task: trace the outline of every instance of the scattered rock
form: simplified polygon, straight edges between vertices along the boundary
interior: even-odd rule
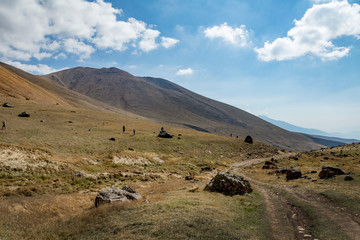
[[[247,143],[252,144],[253,144],[253,140],[251,136],[248,135],[245,139],[244,141]]]
[[[191,183],[200,182],[201,182],[201,179],[193,179],[191,182]]]
[[[134,190],[128,186],[126,186],[121,189],[116,187],[108,188],[102,191],[96,196],[95,201],[95,207],[99,207],[99,206],[104,203],[108,203],[117,202],[115,201],[125,202],[133,200],[138,200],[142,198],[142,196]]]
[[[337,168],[323,166],[322,169],[319,174],[319,178],[322,179],[328,179],[336,176],[337,175],[343,175],[344,173],[341,169]]]
[[[134,149],[130,147],[127,149],[130,151],[134,151]]]
[[[231,196],[239,194],[242,195],[246,193],[250,193],[254,190],[251,187],[250,183],[241,176],[227,173],[224,173],[220,172],[211,180],[209,184],[206,185],[205,190],[207,191],[223,193],[224,195]]]
[[[295,168],[291,168],[290,170],[289,168],[286,174],[286,179],[289,180],[293,180],[301,178],[302,174],[300,170]]]
[[[111,141],[116,141],[116,139],[112,137],[113,138],[108,139]]]
[[[13,105],[9,103],[5,103],[1,105],[4,107],[10,108],[14,108],[14,105]]]
[[[192,176],[185,176],[185,180],[189,180],[187,181],[192,180],[195,178]]]
[[[277,175],[286,174],[288,170],[287,168],[280,168],[275,171],[275,172]]]
[[[278,160],[277,160],[273,158],[272,157],[270,161],[274,163],[278,163]]]
[[[263,166],[262,169],[276,169],[277,168],[276,164],[272,163],[274,162],[266,161]]]
[[[163,130],[158,134],[158,137],[163,138],[173,138],[173,135]]]
[[[76,177],[84,177],[84,172],[75,172],[74,175]]]
[[[19,114],[18,113],[18,117],[30,117],[30,114],[26,113],[27,112],[23,112]]]
[[[202,168],[201,166],[201,171],[212,171],[212,168],[208,166],[203,166]]]
[[[354,178],[350,176],[347,176],[343,179],[346,181],[350,181],[354,180]]]

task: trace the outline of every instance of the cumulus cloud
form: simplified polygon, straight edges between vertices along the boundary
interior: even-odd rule
[[[194,72],[192,68],[187,68],[185,69],[179,69],[176,74],[177,75],[181,76],[186,75],[190,75],[194,73],[192,72]]]
[[[44,64],[40,64],[36,65],[26,64],[16,61],[11,61],[9,60],[4,62],[15,67],[23,70],[28,72],[32,72],[36,74],[42,75],[47,74],[58,71],[60,70],[55,69]]]
[[[315,5],[311,8],[307,10],[302,19],[294,21],[296,26],[289,30],[286,37],[279,38],[271,42],[265,42],[264,47],[254,49],[258,54],[258,58],[264,61],[278,60],[279,61],[292,59],[311,54],[312,55],[319,57],[323,60],[334,60],[347,56],[352,47],[340,46],[336,46],[332,41],[340,37],[348,36],[352,36],[359,39],[360,33],[360,5],[356,4],[350,4],[346,1],[333,1],[323,4]]]
[[[28,61],[34,58],[40,60],[46,58],[53,57],[58,58],[59,54],[72,54],[79,56],[80,60],[87,58],[98,49],[105,50],[123,51],[129,48],[133,48],[138,51],[143,51],[147,52],[156,49],[161,46],[166,47],[170,45],[163,44],[164,40],[158,40],[160,32],[144,22],[134,18],[130,18],[126,20],[119,20],[123,10],[114,8],[111,4],[100,0],[91,1],[81,0],[53,0],[49,1],[31,0],[6,0],[1,2],[0,15],[0,55],[9,59],[20,61]]]
[[[177,44],[179,41],[179,40],[171,38],[165,37],[161,37],[161,45],[166,48],[170,48]]]
[[[205,37],[209,38],[210,39],[220,38],[221,39],[226,43],[243,47],[249,44],[249,35],[245,25],[241,25],[241,26],[237,28],[233,28],[230,26],[228,26],[226,22],[224,24],[217,26],[210,27],[204,30]]]

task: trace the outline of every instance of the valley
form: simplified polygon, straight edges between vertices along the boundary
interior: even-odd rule
[[[321,148],[296,151],[296,146],[289,151],[267,144],[256,137],[253,144],[246,143],[243,136],[235,137],[196,130],[145,116],[109,105],[80,94],[51,82],[23,72],[1,68],[0,103],[10,103],[13,107],[0,107],[1,120],[6,120],[6,129],[0,130],[0,239],[359,239],[360,218],[360,199],[358,195],[360,188],[360,143],[329,148]],[[228,172],[240,175],[250,182],[254,192],[229,197],[219,193],[204,191],[205,186],[219,172]],[[137,201],[107,204],[96,208],[94,204],[95,195],[107,187],[122,187],[127,185],[136,190],[143,198]],[[342,169],[346,173],[327,179],[318,178],[323,165]],[[301,170],[303,177],[293,180],[286,180],[286,176],[275,171],[283,168]],[[175,137],[167,139],[157,137],[162,127]],[[262,169],[265,161],[273,162],[277,168]],[[17,115],[23,112],[29,113],[30,117],[24,118]],[[345,176],[353,177],[353,181],[344,181]],[[9,89],[13,89],[14,93],[9,95]]]

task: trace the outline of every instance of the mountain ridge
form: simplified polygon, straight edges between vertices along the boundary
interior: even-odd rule
[[[68,69],[49,74],[42,77],[67,87],[70,89],[115,107],[153,120],[192,128],[219,134],[237,136],[243,138],[247,135],[251,135],[255,139],[282,149],[298,151],[320,148],[324,145],[318,144],[308,137],[301,134],[292,133],[278,127],[242,110],[232,106],[197,94],[165,79],[150,77],[136,77],[125,71],[115,68],[102,68],[100,69],[81,67]]]

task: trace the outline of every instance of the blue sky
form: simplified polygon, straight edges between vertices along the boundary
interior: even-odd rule
[[[117,67],[138,76],[162,77],[205,96],[233,105],[256,115],[263,115],[304,127],[315,128],[325,131],[342,133],[342,136],[360,138],[360,0],[345,1],[335,0],[296,0],[292,1],[274,0],[196,0],[125,0],[119,1],[51,0],[0,0],[0,60],[36,74],[43,74],[75,66],[102,67]]]

